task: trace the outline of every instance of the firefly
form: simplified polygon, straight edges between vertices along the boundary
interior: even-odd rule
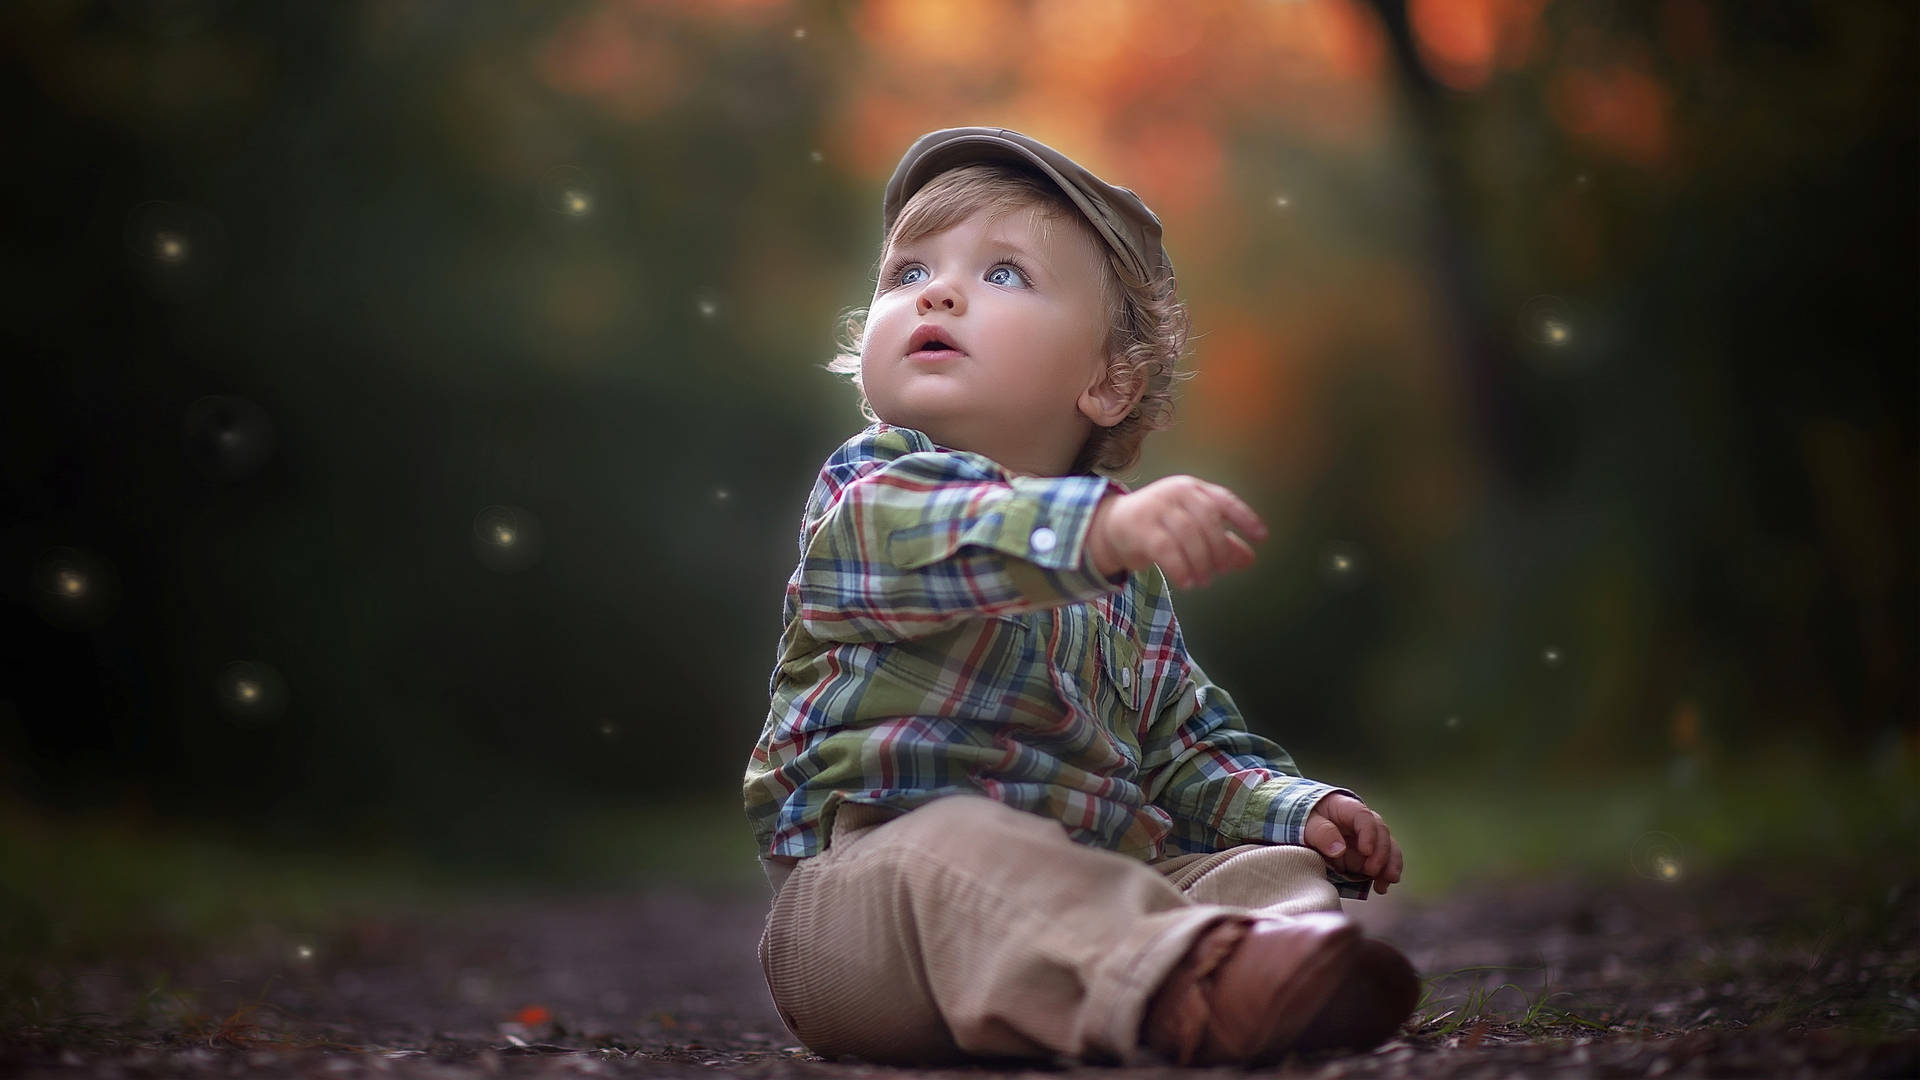
[[[86,580],[77,570],[63,569],[57,573],[57,587],[62,594],[71,597],[78,597],[84,594],[86,590]]]
[[[1680,874],[1680,865],[1676,859],[1668,855],[1661,855],[1656,861],[1656,869],[1661,879],[1669,881],[1676,880]]]
[[[538,559],[543,545],[543,530],[538,519],[523,509],[509,506],[491,506],[482,510],[473,521],[471,539],[473,550],[482,562],[494,570],[508,572],[525,569]]]
[[[1282,208],[1286,208],[1290,206],[1290,200],[1288,196],[1284,195],[1278,195],[1275,201],[1277,207]]]
[[[807,31],[805,27],[796,27],[792,32],[792,36],[796,39],[804,39],[807,35]]]
[[[711,300],[701,300],[698,304],[699,311],[702,316],[710,318],[717,314],[718,304]]]
[[[814,150],[810,152],[810,160],[816,164],[823,162],[824,158],[824,153],[818,150]]]
[[[1543,325],[1543,335],[1546,342],[1552,345],[1561,345],[1566,343],[1570,336],[1570,331],[1566,324],[1557,320],[1549,319]]]
[[[184,259],[187,250],[185,240],[178,235],[170,232],[163,232],[156,235],[155,248],[157,257],[166,262],[178,262]]]
[[[563,192],[562,199],[564,209],[569,215],[577,217],[586,215],[591,208],[591,200],[585,192],[577,189],[568,189]]]
[[[310,945],[299,945],[296,951],[298,956],[302,960],[309,960],[313,958],[314,950]]]
[[[1543,650],[1542,658],[1545,663],[1550,666],[1556,666],[1562,661],[1562,655],[1559,649],[1550,646]]]
[[[258,684],[249,680],[241,680],[235,686],[235,696],[241,700],[250,703],[256,701],[260,695],[260,688]]]

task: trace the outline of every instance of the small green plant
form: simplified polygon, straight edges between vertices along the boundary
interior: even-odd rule
[[[1540,1037],[1554,1034],[1553,1028],[1569,1026],[1605,1031],[1609,1025],[1578,1014],[1573,1009],[1554,1004],[1556,1000],[1573,996],[1570,992],[1551,990],[1551,972],[1547,969],[1477,966],[1461,968],[1423,981],[1422,995],[1416,1006],[1416,1034],[1444,1038],[1471,1028],[1475,1040],[1490,1032]],[[1515,982],[1507,981],[1489,987],[1487,975],[1494,972],[1539,970],[1542,980],[1539,991],[1532,994]],[[1519,997],[1522,1007],[1517,1014],[1489,1012],[1495,999],[1509,990]],[[1443,989],[1442,983],[1470,974],[1472,981],[1459,1001]]]

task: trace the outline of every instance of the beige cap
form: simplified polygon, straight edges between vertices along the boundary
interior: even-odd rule
[[[911,196],[938,174],[953,168],[979,162],[1004,161],[1033,166],[1056,183],[1136,276],[1144,281],[1171,274],[1171,262],[1163,246],[1160,220],[1133,191],[1109,184],[1058,151],[1021,133],[1001,128],[961,127],[934,131],[918,138],[900,161],[886,187],[883,202],[883,235],[891,230],[899,213]]]

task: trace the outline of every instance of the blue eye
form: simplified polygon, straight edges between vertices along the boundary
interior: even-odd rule
[[[999,284],[1011,284],[1011,282],[999,281],[995,279],[994,275],[1003,270],[1010,272],[1018,278],[1022,284],[1026,282],[1026,276],[1021,269],[1010,263],[1001,263],[990,270],[987,279],[990,283]]]
[[[1009,258],[996,263],[987,273],[985,280],[993,284],[1005,287],[1014,285],[1031,286],[1031,277],[1021,265]],[[901,286],[917,283],[918,279],[910,279],[908,275],[915,272],[926,273],[926,268],[918,263],[903,262],[890,269],[883,277],[884,283],[890,286]],[[1013,275],[1012,281],[1000,276],[1003,271]]]

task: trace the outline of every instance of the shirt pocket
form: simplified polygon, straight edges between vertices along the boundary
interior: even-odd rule
[[[1099,662],[1102,704],[1111,704],[1132,714],[1138,711],[1142,695],[1141,654],[1138,642],[1107,620],[1097,618],[1093,633]]]

